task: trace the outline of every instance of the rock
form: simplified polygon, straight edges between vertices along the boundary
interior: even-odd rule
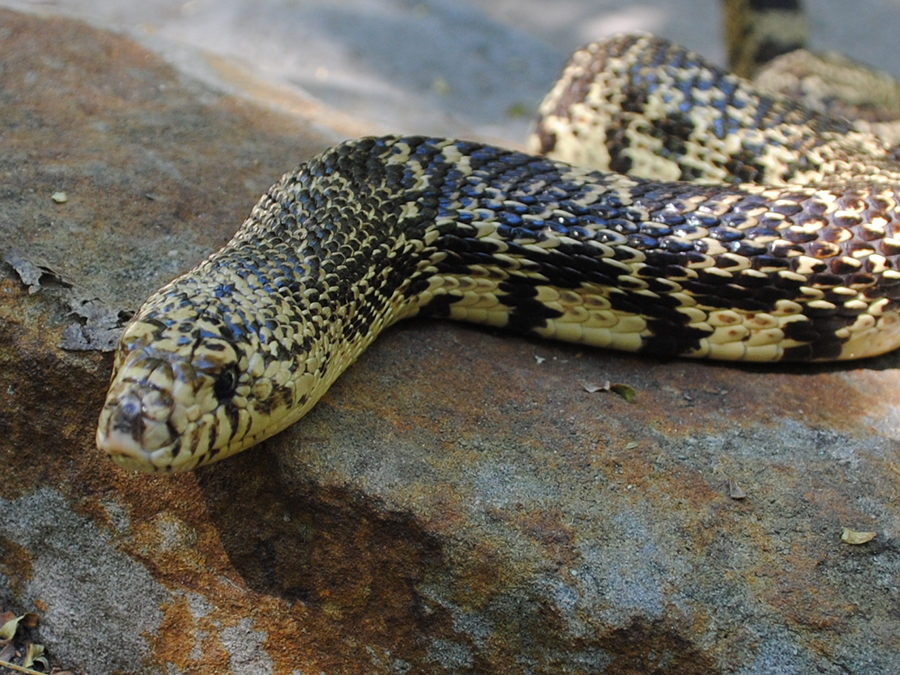
[[[100,675],[117,672],[350,673],[886,673],[900,670],[900,552],[897,354],[852,365],[785,368],[665,362],[516,338],[465,326],[421,321],[393,327],[345,374],[305,420],[263,446],[191,475],[152,478],[120,471],[94,448],[93,436],[112,361],[103,350],[111,331],[148,293],[223,244],[270,181],[333,140],[324,132],[192,82],[127,40],[66,19],[38,19],[1,11],[0,144],[0,507],[0,590],[5,607],[41,614],[38,635],[56,665]],[[604,390],[606,382],[624,383],[637,393],[633,403]],[[877,535],[859,546],[840,540],[844,528]]]

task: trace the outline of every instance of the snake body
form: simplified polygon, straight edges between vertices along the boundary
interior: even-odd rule
[[[722,7],[729,69],[734,73],[750,79],[764,65],[780,55],[805,48],[808,37],[807,20],[800,0],[723,0]]]
[[[414,315],[446,317],[579,343],[658,355],[758,361],[851,359],[881,353],[899,344],[900,248],[897,179],[890,148],[841,119],[815,115],[784,100],[764,96],[685,51],[650,37],[627,37],[591,49],[566,69],[571,82],[551,95],[539,136],[547,151],[569,145],[566,134],[592,138],[603,146],[595,154],[620,171],[659,164],[668,180],[660,181],[577,167],[553,159],[460,140],[394,136],[347,141],[306,162],[270,188],[226,247],[149,298],[126,328],[118,348],[112,381],[97,433],[97,445],[122,466],[142,471],[178,471],[215,461],[255,444],[299,420],[387,325]]]

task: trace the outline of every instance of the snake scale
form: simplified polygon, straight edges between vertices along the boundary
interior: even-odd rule
[[[898,169],[893,150],[860,125],[758,92],[752,86],[705,63],[692,53],[651,36],[621,36],[578,51],[541,108],[535,149],[596,168],[579,168],[560,160],[461,140],[394,136],[347,141],[306,162],[271,187],[227,246],[150,297],[126,327],[117,352],[112,380],[97,432],[97,445],[124,468],[171,473],[210,463],[258,443],[301,418],[386,326],[413,315],[452,318],[566,341],[656,355],[754,361],[851,359],[883,353],[900,343],[900,216],[898,212]]]

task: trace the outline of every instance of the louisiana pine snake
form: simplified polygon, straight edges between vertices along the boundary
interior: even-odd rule
[[[751,86],[704,63],[699,57],[653,37],[615,37],[577,53],[544,106],[537,136],[541,149],[613,170],[600,173],[550,159],[465,141],[419,137],[364,138],[339,144],[286,175],[263,196],[232,241],[202,264],[157,292],[141,308],[123,333],[97,435],[98,446],[124,467],[147,471],[184,471],[250,447],[298,420],[388,324],[413,315],[448,317],[585,344],[659,355],[759,361],[851,359],[888,351],[900,343],[898,171],[891,149],[862,127],[756,92]],[[654,182],[625,174],[655,176]]]

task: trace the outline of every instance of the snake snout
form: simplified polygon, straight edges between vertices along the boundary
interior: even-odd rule
[[[180,443],[180,434],[173,423],[177,406],[172,394],[172,367],[160,360],[142,359],[128,364],[117,376],[116,381],[110,390],[100,417],[97,434],[97,446],[122,466],[145,471],[158,471],[159,456],[170,457],[177,453]]]

